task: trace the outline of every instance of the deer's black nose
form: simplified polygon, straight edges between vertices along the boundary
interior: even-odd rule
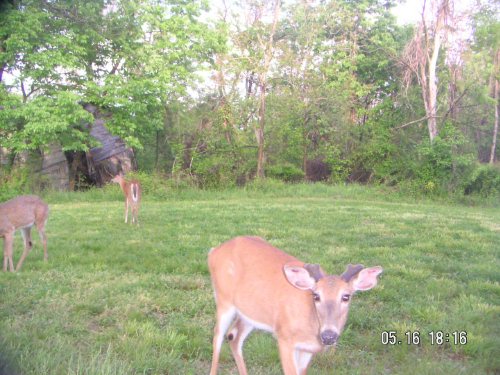
[[[337,333],[331,330],[324,330],[320,335],[321,340],[324,345],[332,345],[336,343],[339,336]]]

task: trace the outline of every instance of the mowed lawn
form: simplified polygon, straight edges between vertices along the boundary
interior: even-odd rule
[[[160,200],[145,197],[140,215],[140,227],[123,224],[123,202],[117,199],[117,191],[95,198],[88,194],[52,195],[47,198],[51,210],[47,229],[50,262],[44,264],[39,238],[34,232],[34,248],[19,274],[0,273],[0,374],[18,375],[93,374],[209,374],[212,334],[215,321],[215,305],[206,262],[209,249],[237,235],[257,235],[306,262],[319,263],[330,273],[340,274],[348,263],[383,266],[384,272],[376,289],[356,294],[352,302],[348,323],[336,349],[317,355],[311,365],[309,374],[496,374],[500,372],[500,209],[490,207],[469,207],[453,204],[405,201],[372,189],[301,185],[278,192],[238,191],[192,194]],[[271,335],[255,332],[246,342],[244,353],[250,374],[281,374],[276,342]],[[220,374],[238,374],[228,347],[224,344]],[[16,234],[15,261],[20,257],[22,244],[21,235]]]

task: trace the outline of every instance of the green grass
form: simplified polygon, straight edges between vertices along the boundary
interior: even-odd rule
[[[146,196],[140,214],[141,227],[123,224],[123,204],[116,187],[86,194],[52,194],[47,196],[51,211],[48,226],[49,262],[44,264],[38,236],[34,236],[35,246],[19,274],[0,273],[0,374],[100,374],[209,374],[215,308],[206,262],[207,250],[234,236],[245,234],[262,236],[275,245],[305,261],[319,263],[331,273],[341,273],[346,264],[356,262],[385,267],[379,285],[373,290],[356,295],[345,331],[336,350],[317,355],[310,368],[310,374],[492,374],[500,372],[500,212],[494,207],[467,207],[453,203],[412,202],[377,189],[315,185],[300,185],[287,188],[261,188],[220,192],[195,191],[165,192],[161,199]],[[245,344],[245,358],[251,374],[281,374],[275,340],[269,334],[253,333]],[[431,345],[428,331],[467,331],[467,345]],[[405,341],[404,331],[420,332],[420,345],[381,345],[381,331],[396,331],[400,340]],[[222,353],[221,374],[238,374],[226,344]],[[20,257],[22,240],[17,234],[15,256]]]

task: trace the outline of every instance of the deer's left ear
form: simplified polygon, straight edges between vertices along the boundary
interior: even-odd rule
[[[374,266],[376,267],[365,268],[360,271],[351,281],[353,288],[358,291],[365,291],[371,289],[377,285],[378,281],[377,277],[383,272],[383,268],[379,266]]]
[[[295,287],[302,290],[311,290],[315,287],[316,283],[314,279],[306,268],[300,266],[288,265],[284,265],[283,270],[286,278],[289,283]]]

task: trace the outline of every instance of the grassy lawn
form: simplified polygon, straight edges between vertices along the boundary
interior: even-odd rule
[[[356,187],[301,186],[277,191],[192,192],[184,195],[166,195],[164,201],[145,198],[140,215],[141,227],[123,224],[123,207],[117,188],[100,194],[54,194],[47,197],[51,210],[47,229],[50,262],[44,264],[39,238],[34,234],[35,246],[19,274],[0,273],[0,374],[18,375],[91,374],[209,374],[215,308],[206,262],[207,250],[234,236],[245,234],[262,236],[276,246],[308,262],[319,263],[331,273],[341,273],[347,263],[362,263],[367,266],[381,265],[385,270],[376,289],[355,295],[345,332],[336,350],[317,355],[312,363],[309,374],[500,374],[500,212],[498,208],[470,207],[453,204],[409,201],[374,190]],[[276,342],[269,334],[253,333],[245,345],[245,355],[250,374],[281,374]],[[466,331],[466,343],[446,342],[431,344],[430,331],[449,333]],[[237,374],[228,346],[224,345],[220,374]],[[16,234],[15,261],[20,257],[22,241]],[[382,344],[394,331],[400,344]],[[406,332],[418,343],[408,344]]]

